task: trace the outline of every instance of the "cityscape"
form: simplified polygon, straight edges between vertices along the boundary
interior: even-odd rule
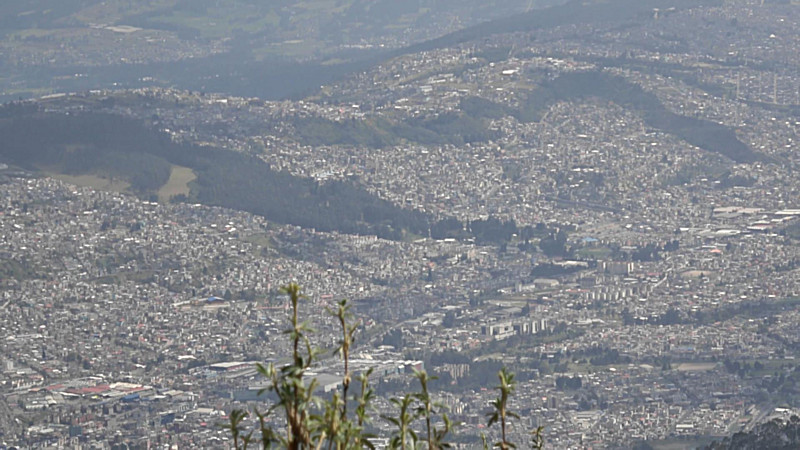
[[[414,37],[361,38],[369,48],[393,48],[391,56],[323,84],[307,95],[272,99],[163,83],[36,93],[0,106],[0,448],[234,448],[227,424],[232,410],[274,403],[259,365],[290,363],[290,303],[282,288],[294,282],[302,287],[301,315],[311,326],[310,343],[321,351],[308,373],[322,398],[341,391],[344,373],[371,374],[374,415],[369,425],[375,448],[391,448],[393,399],[417,388],[415,371],[435,376],[431,389],[454,425],[448,437],[454,448],[483,448],[481,437],[498,442],[500,429],[486,425],[501,367],[517,374],[508,439],[525,443],[539,426],[547,449],[700,448],[776,419],[786,423],[800,411],[800,137],[800,6],[790,1],[737,0],[640,2],[644,11],[605,17],[628,3],[603,1],[586,19],[579,3],[548,2],[509,7],[522,17],[560,17],[559,8],[575,8],[567,20],[470,36],[480,20],[451,20],[438,36],[427,20]],[[216,41],[145,44],[155,32],[115,22],[127,40],[100,57],[189,60],[227,51]],[[359,324],[347,367],[338,355],[340,321],[330,312],[345,298]],[[5,38],[0,41],[1,63],[21,65],[28,51]],[[76,65],[67,52],[46,64]],[[285,430],[286,419],[273,414],[270,425]],[[0,80],[4,97],[19,94]]]

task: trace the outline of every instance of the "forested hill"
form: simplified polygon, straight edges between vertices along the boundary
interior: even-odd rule
[[[152,195],[166,182],[173,165],[191,168],[198,178],[191,183],[191,193],[183,200],[242,210],[261,215],[274,222],[324,230],[356,234],[373,234],[390,239],[401,239],[405,233],[427,234],[428,218],[421,212],[403,209],[350,183],[334,181],[322,184],[312,180],[273,170],[261,159],[228,150],[173,142],[168,134],[149,128],[139,121],[109,114],[83,113],[70,115],[39,112],[34,106],[9,105],[0,108],[0,160],[31,169],[40,169],[73,175],[94,174],[126,180],[134,192],[145,197]]]
[[[723,155],[738,163],[749,163],[757,161],[771,161],[768,156],[755,151],[738,139],[734,130],[722,124],[703,119],[676,114],[668,109],[655,94],[646,91],[639,86],[622,77],[596,70],[592,71],[566,73],[552,80],[547,80],[530,92],[518,108],[512,108],[475,97],[467,98],[461,102],[461,109],[474,120],[509,115],[513,116],[523,122],[539,121],[553,103],[560,101],[581,101],[590,98],[598,98],[612,102],[639,115],[648,126],[673,135],[701,149]]]
[[[561,101],[584,101],[592,97],[610,101],[640,116],[648,126],[673,135],[701,149],[723,155],[738,163],[746,163],[771,160],[765,155],[753,150],[739,139],[734,130],[722,124],[699,118],[677,114],[669,110],[656,95],[621,77],[597,70],[567,73],[552,80],[545,81],[525,95],[519,105],[514,107],[493,102],[481,97],[463,97],[458,110],[426,118],[417,118],[395,121],[373,118],[362,121],[335,121],[319,118],[305,118],[294,121],[295,138],[307,145],[344,145],[365,146],[378,148],[407,141],[428,145],[462,145],[466,143],[485,142],[498,138],[499,134],[489,127],[489,120],[509,115],[522,122],[539,121],[554,103]]]
[[[765,155],[755,152],[737,138],[733,130],[716,122],[680,115],[669,111],[655,95],[620,77],[597,71],[568,73],[544,85],[530,96],[527,103],[520,112],[523,116],[535,114],[554,101],[561,100],[578,100],[588,97],[596,97],[611,101],[627,109],[639,113],[648,126],[670,133],[702,149],[721,154],[739,163],[747,163],[768,160]]]

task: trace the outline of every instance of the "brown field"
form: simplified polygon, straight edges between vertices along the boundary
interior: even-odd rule
[[[160,202],[167,202],[173,196],[181,194],[188,196],[190,193],[190,189],[189,184],[197,178],[192,169],[185,167],[173,165],[171,170],[170,177],[165,185],[160,188],[158,192],[158,197]]]
[[[690,372],[707,371],[712,370],[716,367],[716,363],[681,363],[675,368],[679,371],[686,372]]]

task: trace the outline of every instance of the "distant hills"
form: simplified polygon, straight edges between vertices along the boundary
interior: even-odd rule
[[[573,24],[622,23],[633,20],[652,19],[654,7],[664,10],[671,8],[682,9],[692,7],[721,5],[723,0],[615,0],[599,1],[572,0],[564,4],[489,21],[447,34],[441,37],[410,46],[402,51],[412,53],[439,48],[447,47],[501,33],[526,32],[541,29]]]
[[[77,0],[30,0],[0,4],[0,34],[7,44],[24,50],[29,43],[32,54],[58,45],[69,35],[100,25],[123,25],[175,34],[177,41],[200,47],[197,52],[207,55],[188,58],[173,57],[134,64],[98,64],[90,60],[63,67],[36,62],[4,67],[5,76],[0,78],[0,90],[8,85],[4,99],[43,90],[72,91],[100,88],[157,85],[267,99],[296,98],[315,93],[319,87],[397,56],[475,41],[500,33],[521,32],[572,24],[626,23],[633,20],[649,20],[655,7],[663,9],[719,4],[722,0],[620,0],[604,1],[524,0],[504,1],[450,0],[397,2],[393,0],[345,0],[337,2],[255,2],[243,0],[167,0],[156,2]],[[92,55],[92,45],[101,45],[99,38],[87,35],[85,44],[79,40],[76,49]],[[415,37],[405,46],[399,43],[408,42],[401,30],[412,30]],[[529,7],[551,7],[523,12]]]
[[[51,93],[110,87],[136,87],[144,85],[176,85],[182,88],[270,98],[304,95],[343,75],[392,55],[389,50],[437,37],[444,33],[485,21],[559,3],[566,0],[313,0],[309,1],[287,0],[264,1],[240,0],[166,0],[140,1],[118,0],[19,0],[0,3],[0,101]]]
[[[564,2],[560,0],[491,0],[487,1],[469,0],[350,0],[324,1],[273,0],[264,2],[249,0],[169,0],[147,1],[112,0],[21,0],[0,4],[0,33],[32,29],[53,29],[94,25],[124,25],[150,29],[178,32],[185,39],[241,38],[245,36],[263,38],[265,42],[280,42],[298,39],[310,40],[307,44],[319,49],[369,38],[388,38],[405,33],[408,29],[419,31],[423,37],[437,23],[441,23],[434,33],[439,34],[452,22],[469,25],[521,12],[530,7],[538,8]]]

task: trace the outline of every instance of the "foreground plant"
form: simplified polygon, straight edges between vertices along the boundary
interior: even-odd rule
[[[292,352],[291,362],[278,369],[273,364],[256,366],[258,372],[270,381],[270,386],[258,392],[271,392],[277,400],[265,411],[234,409],[229,415],[229,422],[222,426],[230,432],[235,450],[246,450],[250,444],[260,444],[262,449],[283,448],[290,450],[328,450],[375,449],[370,439],[375,436],[367,433],[366,428],[369,422],[374,391],[368,383],[372,369],[356,376],[361,388],[357,396],[350,395],[350,388],[353,378],[350,368],[350,355],[360,323],[353,320],[347,300],[340,301],[335,310],[328,310],[337,320],[341,331],[341,339],[334,353],[343,359],[344,371],[341,386],[326,402],[313,394],[318,385],[317,379],[305,380],[307,373],[319,354],[312,346],[308,337],[313,330],[307,323],[300,321],[299,304],[305,297],[297,284],[292,283],[281,288],[291,302],[290,328],[284,332],[290,337]],[[420,382],[420,391],[390,400],[397,409],[397,416],[386,415],[381,416],[397,428],[390,442],[390,448],[402,450],[439,450],[452,447],[445,440],[453,425],[445,413],[441,413],[442,426],[437,428],[434,424],[443,406],[433,401],[428,383],[436,378],[416,369],[413,376]],[[519,417],[507,409],[509,397],[513,394],[515,387],[514,375],[504,368],[500,373],[500,397],[493,402],[494,409],[488,424],[500,423],[502,439],[493,446],[504,450],[516,448],[506,437],[507,418]],[[269,416],[279,410],[286,422],[286,432],[276,431],[269,423]],[[534,449],[542,449],[541,431],[540,427],[533,434],[531,444]],[[424,441],[420,442],[414,427],[419,419],[424,420]],[[243,424],[249,417],[256,417],[255,427],[248,432]],[[356,403],[354,412],[348,411],[348,401]]]
[[[426,427],[428,450],[438,450],[450,447],[450,444],[444,441],[445,437],[450,430],[452,425],[446,413],[442,413],[442,419],[444,423],[444,427],[440,429],[431,426],[433,416],[437,413],[437,408],[441,408],[442,406],[432,401],[428,388],[428,382],[437,379],[437,377],[429,377],[425,370],[419,371],[415,370],[414,375],[420,383],[421,387],[421,391],[415,395],[420,404],[417,410],[418,415],[424,418]]]
[[[516,386],[516,381],[514,378],[514,374],[510,372],[505,367],[500,370],[498,376],[500,383],[497,388],[501,395],[491,403],[495,411],[488,414],[489,417],[488,426],[499,422],[501,427],[501,441],[495,443],[493,446],[503,450],[516,449],[516,445],[508,441],[507,436],[507,419],[512,418],[520,419],[518,415],[508,409],[508,402],[511,395],[515,392]]]
[[[258,421],[259,440],[253,437],[255,430],[245,434],[241,423],[251,415],[247,410],[235,409],[229,414],[229,423],[223,426],[230,431],[235,449],[246,450],[251,442],[259,442],[263,449],[279,447],[291,450],[372,448],[369,435],[363,431],[369,417],[369,404],[374,395],[368,381],[371,370],[359,376],[362,391],[358,398],[351,399],[348,394],[352,378],[349,365],[350,352],[359,323],[352,322],[347,301],[338,302],[338,309],[329,312],[338,319],[342,333],[342,338],[336,352],[342,357],[345,368],[341,392],[336,391],[330,400],[324,401],[313,394],[319,384],[314,377],[308,383],[305,376],[319,354],[312,346],[308,336],[313,330],[307,323],[300,320],[299,305],[304,297],[298,284],[292,283],[280,289],[288,296],[291,305],[290,328],[284,332],[290,337],[292,352],[292,362],[278,369],[272,364],[266,365],[256,364],[257,371],[271,382],[269,387],[259,391],[259,395],[270,391],[278,400],[264,413],[254,407],[253,412]],[[287,423],[285,434],[278,432],[268,424],[268,416],[279,409]],[[355,400],[358,404],[354,419],[348,416],[347,406],[348,400]]]

